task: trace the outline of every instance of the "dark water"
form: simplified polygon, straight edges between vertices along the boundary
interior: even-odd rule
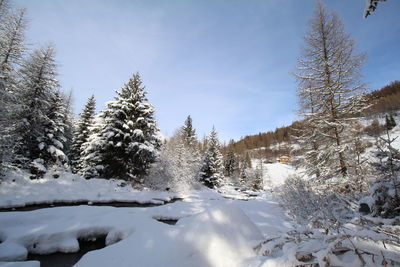
[[[37,204],[27,205],[22,207],[8,208],[0,208],[0,212],[21,211],[31,211],[39,209],[57,207],[71,206],[88,205],[88,201],[79,201],[75,202],[57,202],[50,204]],[[164,203],[157,203],[159,204],[151,203],[126,202],[117,201],[109,202],[94,202],[89,205],[92,206],[102,206],[123,207],[142,208],[159,206],[171,203],[178,201],[182,201],[182,198],[174,198],[169,201],[164,201]]]
[[[28,254],[27,261],[35,260],[40,262],[40,267],[68,267],[72,266],[79,261],[82,257],[84,255],[90,251],[100,249],[105,247],[105,240],[106,236],[100,236],[93,240],[78,240],[80,249],[78,252],[72,253],[66,253],[58,252],[46,255],[32,254]],[[180,198],[175,198],[160,204],[131,202],[105,202],[99,203],[94,202],[91,206],[103,206],[124,207],[141,208],[159,206],[183,200]],[[52,204],[36,204],[23,207],[15,208],[0,209],[0,212],[19,211],[29,211],[46,208],[69,206],[88,205],[87,201],[77,202],[70,203],[60,202]],[[175,225],[178,220],[172,219],[157,219],[157,221],[171,225]]]
[[[171,225],[175,225],[176,224],[178,220],[176,219],[156,219],[157,221],[167,224]]]
[[[105,236],[101,236],[96,238],[96,240],[90,240],[92,241],[84,240],[79,240],[80,251],[73,253],[64,253],[58,252],[50,254],[45,255],[33,254],[28,254],[27,261],[32,260],[40,261],[40,267],[68,267],[72,266],[80,260],[82,256],[90,251],[100,249],[105,247]]]

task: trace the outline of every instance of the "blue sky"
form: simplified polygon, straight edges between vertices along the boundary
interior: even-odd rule
[[[155,107],[159,127],[164,134],[171,135],[184,121],[187,115],[191,114],[199,138],[208,133],[214,124],[222,141],[270,130],[289,124],[296,119],[297,102],[295,81],[291,73],[295,71],[296,62],[303,44],[302,37],[314,9],[315,1],[311,0],[145,0],[138,1],[132,0],[15,0],[16,5],[26,7],[29,19],[27,36],[31,49],[50,42],[56,45],[61,85],[66,90],[72,89],[74,94],[74,111],[78,114],[90,95],[95,94],[99,109],[103,108],[105,103],[113,99],[115,93],[135,72],[139,71],[147,88],[149,100]],[[378,10],[367,19],[362,18],[365,0],[323,0],[328,8],[337,12],[344,21],[346,29],[357,42],[358,51],[367,53],[368,60],[364,68],[365,80],[371,89],[377,89],[400,77],[400,2],[395,0],[390,0],[378,6]]]

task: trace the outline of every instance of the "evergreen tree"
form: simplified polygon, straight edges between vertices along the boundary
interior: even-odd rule
[[[186,145],[191,146],[196,146],[197,142],[196,134],[195,130],[192,125],[192,119],[190,115],[189,115],[185,121],[184,125],[181,129],[182,135],[185,141]]]
[[[196,165],[201,159],[200,152],[199,143],[196,136],[196,132],[192,124],[192,119],[189,115],[185,121],[179,132],[181,132],[179,134],[184,143],[185,149],[189,154],[190,155],[188,159],[193,165]]]
[[[239,163],[237,155],[234,153],[233,148],[234,141],[232,140],[230,140],[229,145],[228,144],[229,149],[226,155],[226,157],[224,163],[225,172],[226,176],[231,177],[235,175],[238,175],[239,169]]]
[[[71,160],[73,160],[73,155],[72,148],[74,133],[74,117],[72,104],[73,100],[72,91],[68,91],[70,92],[67,94],[62,94],[63,101],[65,104],[65,108],[66,112],[64,117],[65,131],[64,135],[66,139],[66,141],[64,145],[64,152],[67,156],[69,160],[69,164],[71,164]]]
[[[104,166],[102,165],[103,159],[103,149],[105,140],[100,136],[101,132],[105,127],[104,113],[100,111],[100,113],[94,116],[94,121],[93,125],[89,126],[89,134],[88,138],[86,142],[82,144],[82,149],[81,156],[78,167],[79,167],[78,174],[86,178],[87,179],[95,177],[101,177]]]
[[[222,185],[224,181],[223,168],[223,160],[222,155],[220,151],[220,146],[217,133],[214,126],[207,140],[207,147],[203,161],[200,175],[201,177],[201,182],[205,185],[210,188],[214,188],[218,187]]]
[[[24,165],[38,158],[42,155],[42,145],[38,145],[46,138],[47,130],[53,119],[59,119],[56,115],[51,113],[54,106],[55,99],[57,99],[57,92],[59,84],[56,78],[56,64],[54,59],[55,53],[53,46],[48,46],[34,51],[27,60],[23,62],[22,67],[20,71],[21,75],[21,79],[18,90],[18,95],[22,107],[17,116],[19,123],[15,134],[20,137],[17,141],[17,160]],[[59,122],[54,122],[56,126]]]
[[[391,115],[390,114],[390,119],[391,125],[393,128],[396,127],[397,124],[393,116]]]
[[[66,104],[61,96],[61,93],[57,91],[50,100],[49,110],[44,119],[45,119],[43,127],[44,127],[44,134],[38,137],[38,146],[40,151],[39,156],[44,161],[47,166],[52,165],[66,165],[68,162],[68,158],[64,150],[67,139],[65,136],[65,132],[67,125],[65,124],[66,120],[65,118],[67,113],[66,110]]]
[[[260,191],[258,190],[262,190],[264,185],[263,180],[263,173],[262,160],[259,160],[257,165],[254,171],[252,185],[253,190]]]
[[[304,117],[305,131],[302,136],[311,136],[307,142],[310,146],[311,156],[305,165],[309,172],[317,174],[325,182],[338,175],[345,177],[349,174],[349,166],[347,156],[349,147],[345,136],[350,124],[366,106],[365,99],[363,94],[364,84],[359,81],[359,72],[364,59],[363,55],[354,55],[354,41],[346,34],[342,23],[336,14],[328,13],[320,2],[310,23],[310,29],[305,38],[307,45],[303,52],[303,56],[299,63],[297,78],[299,82],[299,94],[302,107],[301,113]]]
[[[88,141],[90,133],[90,127],[93,126],[95,114],[96,101],[93,94],[88,100],[83,110],[79,115],[79,120],[77,121],[74,133],[72,148],[72,155],[71,164],[73,168],[73,171],[79,171],[82,166],[81,156],[83,156],[84,146]]]
[[[101,123],[98,127],[98,132],[85,152],[84,156],[86,176],[90,175],[92,169],[101,170],[98,174],[102,177],[114,177],[133,181],[138,186],[143,184],[144,175],[150,166],[155,160],[157,155],[157,151],[160,147],[161,141],[158,135],[159,131],[154,118],[154,108],[147,102],[146,93],[139,74],[135,74],[123,88],[117,92],[117,96],[114,101],[108,103],[106,110],[102,111],[101,117],[102,119]],[[91,152],[98,150],[95,154]]]
[[[237,158],[235,154],[231,149],[230,151],[228,151],[224,165],[225,169],[226,176],[230,177],[231,176],[235,173],[236,173],[238,169],[238,165]]]
[[[396,123],[392,115],[388,116],[387,114],[385,117],[385,121],[386,127],[389,131],[393,129],[396,125]]]
[[[248,186],[250,183],[251,174],[249,173],[249,169],[251,173],[252,165],[250,156],[248,152],[246,152],[245,155],[240,157],[239,170],[239,183],[243,186]]]

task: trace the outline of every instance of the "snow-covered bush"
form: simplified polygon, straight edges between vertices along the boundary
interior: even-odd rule
[[[378,151],[375,151],[375,155],[379,161],[373,164],[381,174],[373,183],[369,191],[370,195],[373,199],[372,206],[373,215],[388,218],[392,218],[400,215],[400,151],[393,147],[393,143],[397,138],[392,138],[389,131],[393,128],[389,124],[388,117],[386,117],[386,137],[378,140]]]
[[[294,176],[287,179],[278,193],[283,207],[288,211],[289,215],[295,219],[298,223],[315,227],[323,228],[326,230],[336,228],[353,217],[353,213],[357,205],[345,197],[331,191],[324,191],[320,189],[315,185],[297,176]]]
[[[398,221],[385,221],[385,228],[382,227],[383,222],[364,219],[355,219],[338,230],[327,233],[322,229],[298,228],[278,237],[269,238],[263,242],[259,249],[261,254],[266,257],[265,266],[399,266],[400,262],[400,256],[399,252],[400,246],[399,239],[396,233],[398,230]]]
[[[392,218],[400,215],[400,204],[398,191],[400,190],[399,183],[400,185],[400,176],[394,177],[382,177],[376,180],[371,187],[369,191],[373,199],[371,208],[374,216],[379,216],[385,218]],[[396,191],[393,182],[393,178],[396,184],[397,189]]]
[[[263,174],[262,169],[259,165],[255,168],[246,168],[241,175],[241,185],[249,188],[253,190],[261,190],[263,187]]]

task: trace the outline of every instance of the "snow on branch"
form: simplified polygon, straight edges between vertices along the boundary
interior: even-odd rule
[[[367,18],[373,12],[377,9],[378,2],[383,2],[387,0],[366,0],[366,4],[364,12],[364,17]]]

